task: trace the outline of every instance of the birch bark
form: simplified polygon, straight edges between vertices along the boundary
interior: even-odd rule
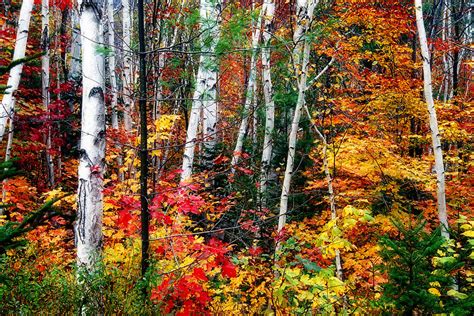
[[[49,47],[50,43],[49,32],[49,0],[42,0],[41,8],[42,28],[42,35],[41,44],[44,54],[41,61],[42,63],[42,97],[44,110],[49,114],[50,92],[49,93],[50,87],[50,51]],[[48,174],[48,180],[50,187],[53,187],[55,182],[54,167],[54,163],[52,158],[50,154],[51,146],[51,127],[49,127],[48,132],[46,136],[46,148],[45,152],[46,162]]]
[[[191,179],[199,120],[201,109],[203,112],[204,146],[206,152],[210,152],[214,149],[217,139],[216,135],[217,119],[217,83],[218,63],[215,55],[215,51],[219,37],[219,20],[221,9],[221,0],[201,0],[200,5],[200,28],[201,32],[200,41],[200,46],[202,51],[196,81],[196,86],[193,97],[193,101],[188,126],[182,166],[181,182],[183,183]]]
[[[243,147],[244,138],[247,131],[249,119],[249,112],[254,96],[255,98],[254,87],[256,83],[257,71],[257,62],[258,54],[257,56],[258,45],[260,40],[261,28],[261,23],[263,12],[263,10],[261,10],[257,21],[254,29],[252,33],[252,52],[250,64],[249,76],[246,95],[243,112],[242,120],[239,129],[236,143],[231,164],[232,167],[234,167],[239,162]],[[232,168],[232,173],[235,170]]]
[[[263,39],[262,56],[262,65],[263,69],[262,73],[263,83],[263,90],[265,105],[265,127],[263,147],[261,163],[260,190],[261,203],[262,207],[266,207],[266,197],[273,146],[273,135],[274,127],[275,107],[273,97],[273,86],[271,76],[271,54],[270,43],[273,30],[273,22],[275,7],[273,0],[265,0],[262,8],[264,19],[264,30],[262,35]]]
[[[285,172],[280,201],[280,206],[278,228],[278,233],[281,233],[286,223],[286,217],[288,209],[288,197],[290,190],[290,186],[293,173],[298,129],[302,110],[305,104],[305,97],[307,76],[310,48],[310,44],[305,36],[313,19],[313,15],[314,9],[319,0],[298,0],[297,5],[297,23],[293,39],[295,43],[295,48],[293,52],[293,58],[298,79],[298,96],[290,131],[289,140],[289,145],[286,168]],[[278,251],[280,244],[277,244],[276,250]]]
[[[68,79],[79,83],[81,78],[81,37],[79,25],[80,24],[79,17],[79,8],[77,4],[73,6],[71,14],[72,37],[71,46],[71,57],[69,77]]]
[[[328,145],[326,137],[322,134],[318,127],[313,123],[312,117],[309,111],[307,106],[305,104],[304,108],[307,115],[318,137],[321,141],[323,145],[322,152],[322,156],[323,168],[326,178],[328,190],[330,206],[331,215],[331,219],[333,220],[337,219],[336,205],[335,196],[333,185],[333,179],[330,172],[328,162],[328,157],[327,153]],[[337,249],[335,252],[335,257],[336,275],[338,279],[343,280],[343,276],[341,258],[340,251]],[[337,226],[337,222],[335,225]]]
[[[78,173],[79,182],[78,189],[78,213],[75,225],[75,234],[77,250],[77,260],[79,265],[91,269],[99,259],[102,241],[102,224],[103,196],[102,189],[105,163],[105,110],[103,89],[104,85],[104,56],[97,51],[97,43],[102,43],[102,36],[100,24],[103,6],[102,0],[81,0],[80,5],[81,10],[80,19],[82,42],[82,61],[83,87],[81,129],[80,158]]]
[[[108,60],[110,77],[110,86],[112,91],[111,110],[111,122],[113,130],[119,128],[117,108],[118,100],[118,91],[117,87],[116,70],[116,62],[115,58],[116,54],[115,43],[115,30],[114,9],[113,0],[107,0],[107,12],[108,34],[108,45],[111,52],[108,56]]]
[[[133,104],[132,95],[132,75],[131,71],[132,59],[131,49],[132,51],[131,42],[131,23],[130,0],[122,0],[123,8],[122,15],[123,13],[122,19],[123,41],[124,39],[123,48],[123,89],[124,111],[124,127],[127,132],[131,132],[132,128],[132,102]]]
[[[15,92],[17,91],[20,81],[23,66],[23,62],[10,69],[7,85],[7,88],[4,93],[0,108],[0,142],[2,141],[4,136],[8,119],[12,119],[15,105]],[[31,13],[33,6],[33,0],[23,0],[20,11],[18,23],[18,27],[13,57],[12,61],[16,61],[25,57],[26,48],[28,36]]]
[[[432,81],[430,63],[430,54],[428,48],[422,8],[422,0],[414,0],[416,17],[416,21],[423,64],[424,94],[425,100],[427,104],[427,108],[429,113],[429,119],[432,141],[432,145],[435,161],[435,167],[437,178],[437,199],[438,215],[441,225],[441,235],[449,239],[449,231],[448,218],[446,208],[445,185],[445,175],[444,164],[437,118],[432,89]]]

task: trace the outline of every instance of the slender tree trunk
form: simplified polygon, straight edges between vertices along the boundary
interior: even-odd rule
[[[80,155],[78,174],[79,181],[78,190],[78,213],[75,225],[78,264],[89,269],[93,268],[99,259],[102,243],[103,182],[105,163],[105,125],[104,82],[104,56],[97,51],[97,43],[101,43],[103,38],[100,26],[103,6],[101,0],[81,0],[80,5],[81,9],[80,22],[82,41],[82,61],[88,61],[82,64],[83,84]]]
[[[217,142],[218,103],[217,97],[218,62],[215,51],[220,34],[221,1],[213,0],[206,0],[209,6],[207,15],[205,19],[210,20],[204,22],[205,27],[211,28],[209,35],[213,42],[207,48],[204,44],[205,51],[209,51],[209,56],[207,62],[212,65],[205,67],[204,76],[206,79],[206,84],[204,90],[205,95],[201,96],[203,117],[202,123],[203,139],[203,148],[204,150],[202,158],[206,168],[210,168],[214,157],[214,153]]]
[[[432,83],[430,63],[430,56],[428,48],[422,9],[422,0],[415,0],[416,21],[423,63],[424,94],[429,114],[429,120],[432,140],[432,144],[435,161],[435,168],[437,176],[437,196],[438,214],[441,225],[441,232],[444,237],[449,238],[449,231],[448,218],[446,208],[445,185],[445,174],[442,151],[435,106],[433,98],[432,87]]]
[[[131,132],[132,128],[132,108],[133,104],[132,93],[133,92],[132,85],[132,74],[131,69],[132,64],[132,60],[131,33],[131,23],[130,0],[122,0],[123,8],[122,14],[123,38],[123,89],[124,111],[124,127],[127,132]]]
[[[119,129],[118,112],[117,108],[118,104],[118,95],[116,58],[115,35],[116,30],[115,25],[113,0],[107,0],[107,12],[108,34],[108,42],[111,52],[108,56],[109,69],[110,77],[110,86],[112,95],[111,106],[111,124],[113,129],[117,130]],[[117,159],[117,165],[119,166],[118,177],[119,181],[124,181],[124,173],[120,171],[120,167],[123,163],[123,158],[121,154],[118,154]],[[121,147],[117,143],[117,148]]]
[[[262,73],[264,98],[265,102],[265,128],[261,165],[260,186],[261,206],[265,208],[267,202],[266,198],[269,176],[273,146],[273,137],[275,114],[275,107],[273,97],[273,86],[271,76],[271,54],[270,43],[274,25],[273,22],[275,7],[273,0],[265,0],[262,8],[264,19],[263,44],[262,53],[262,65],[263,69]]]
[[[81,37],[80,30],[79,7],[77,2],[72,9],[71,16],[72,35],[71,44],[71,58],[69,75],[68,79],[73,81],[79,83],[81,79]]]
[[[254,97],[255,99],[254,90],[254,86],[256,85],[257,69],[257,62],[258,56],[257,52],[260,39],[261,27],[261,23],[263,12],[261,9],[258,19],[256,23],[255,28],[252,33],[252,53],[251,57],[249,75],[246,95],[243,112],[242,120],[239,129],[236,143],[232,160],[230,165],[233,167],[238,164],[241,154],[242,154],[244,138],[247,131],[250,113],[250,108]],[[234,169],[231,170],[234,172]]]
[[[297,23],[293,39],[295,43],[295,48],[292,55],[295,65],[295,69],[298,80],[298,98],[291,126],[289,138],[289,145],[286,168],[282,187],[282,191],[280,201],[280,207],[278,227],[278,233],[280,234],[286,223],[286,216],[288,209],[288,197],[290,190],[290,185],[294,170],[294,163],[296,150],[297,136],[301,114],[305,103],[305,98],[308,64],[309,62],[310,44],[305,36],[312,22],[314,9],[317,4],[317,0],[307,0],[303,1],[298,1],[297,10]],[[280,250],[280,244],[277,242],[276,250]]]
[[[443,101],[446,102],[452,96],[450,88],[452,88],[453,82],[453,68],[452,63],[451,52],[443,54],[444,79],[443,82],[444,86],[443,93]],[[442,6],[443,4],[443,8],[442,35],[442,40],[445,42],[451,41],[452,37],[451,32],[451,14],[450,10],[451,4],[451,0],[444,0]]]
[[[8,120],[9,126],[8,131],[7,146],[5,152],[5,161],[6,161],[10,160],[14,133],[14,123],[13,116],[12,118]],[[8,180],[9,179],[4,179],[2,182],[2,201],[5,205],[6,199],[7,191],[5,186]],[[0,208],[0,215],[3,215],[4,208]]]
[[[144,7],[143,0],[138,0],[138,25],[139,47],[139,72],[140,94],[139,102],[141,138],[140,147],[140,175],[141,229],[142,252],[141,265],[141,269],[142,277],[144,277],[149,265],[149,255],[148,251],[149,245],[149,222],[148,199],[148,191],[147,187],[148,175],[148,160],[147,137],[147,104],[146,99],[147,95],[146,84],[146,56],[144,18]]]
[[[116,62],[115,58],[116,54],[115,43],[115,34],[116,30],[115,28],[114,11],[113,0],[107,0],[107,11],[108,33],[108,40],[109,48],[111,52],[108,56],[109,69],[110,75],[110,84],[112,96],[111,105],[111,118],[112,128],[117,129],[119,128],[117,108],[118,100],[118,94],[116,68]]]
[[[41,10],[42,24],[42,35],[41,44],[44,54],[42,57],[42,97],[44,109],[48,114],[49,118],[50,86],[50,55],[49,57],[50,52],[49,45],[50,45],[49,30],[49,0],[42,0]],[[52,158],[50,154],[51,146],[51,126],[48,127],[48,132],[46,136],[46,146],[45,155],[48,174],[48,182],[51,188],[53,187],[55,182],[54,167],[54,163]]]
[[[0,143],[3,139],[8,119],[13,117],[15,102],[15,93],[18,88],[23,67],[23,63],[19,63],[10,70],[7,84],[7,88],[4,93],[0,108]],[[19,60],[25,57],[31,14],[34,0],[23,0],[19,16],[17,33],[13,57],[13,61]]]
[[[326,137],[320,132],[319,128],[315,125],[313,121],[310,113],[307,106],[305,104],[304,108],[309,119],[318,137],[321,141],[323,145],[322,152],[323,168],[326,178],[329,196],[331,216],[332,221],[337,219],[335,195],[333,187],[333,179],[330,172],[328,162],[328,158],[327,153],[328,145]],[[335,257],[336,273],[337,279],[343,280],[343,274],[342,269],[341,256],[339,250],[336,250]],[[337,228],[337,222],[336,225]]]
[[[195,148],[200,114],[202,109],[204,112],[204,144],[206,151],[212,152],[216,143],[217,109],[217,81],[218,63],[215,56],[215,50],[219,37],[219,20],[221,9],[221,4],[220,0],[201,0],[200,5],[200,15],[201,19],[200,24],[201,33],[200,40],[200,45],[202,52],[196,81],[196,85],[188,127],[183,159],[181,180],[182,184],[191,178],[193,165]]]

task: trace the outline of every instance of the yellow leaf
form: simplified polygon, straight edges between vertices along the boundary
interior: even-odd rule
[[[461,234],[468,237],[470,237],[474,238],[474,230],[468,230],[470,231],[466,231]]]
[[[434,288],[430,288],[429,290],[428,288],[428,292],[432,294],[433,295],[437,296],[441,296],[441,294],[438,289]]]

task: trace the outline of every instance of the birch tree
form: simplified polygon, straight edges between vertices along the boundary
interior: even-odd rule
[[[126,131],[130,132],[132,128],[132,102],[133,104],[132,95],[133,90],[132,87],[132,71],[131,64],[132,66],[131,27],[131,23],[130,0],[122,0],[123,7],[122,12],[122,19],[123,53],[123,89],[124,111],[124,126]]]
[[[263,10],[261,10],[257,21],[254,29],[252,33],[252,52],[250,64],[249,75],[246,96],[245,102],[244,104],[243,115],[239,129],[236,143],[233,156],[231,163],[233,168],[239,161],[242,152],[245,135],[247,131],[249,119],[249,113],[250,107],[255,97],[255,89],[257,73],[257,59],[258,57],[257,52],[259,41],[260,41],[261,25]]]
[[[6,89],[3,96],[0,108],[0,141],[2,141],[5,133],[7,123],[9,119],[13,119],[13,115],[15,104],[15,93],[17,90],[19,85],[23,67],[23,63],[19,63],[12,68],[10,70]],[[27,42],[30,22],[31,14],[34,0],[23,0],[18,21],[18,26],[14,51],[12,62],[14,62],[24,58],[25,56]]]
[[[429,115],[429,121],[431,133],[433,151],[435,160],[435,169],[437,177],[437,199],[438,215],[441,225],[441,235],[449,239],[448,224],[448,220],[446,208],[445,185],[445,175],[444,164],[437,118],[432,89],[432,80],[430,64],[430,55],[428,47],[423,15],[422,8],[422,0],[415,0],[414,2],[416,15],[416,22],[423,63],[424,95]]]
[[[187,132],[182,167],[181,182],[185,182],[191,178],[194,159],[194,155],[200,114],[203,110],[203,126],[204,148],[207,153],[212,152],[217,142],[216,130],[217,126],[217,114],[218,110],[217,97],[217,85],[218,63],[215,55],[215,51],[219,38],[219,22],[221,10],[221,0],[201,0],[200,5],[200,30],[201,34],[199,40],[202,53],[200,57],[199,65],[192,105]]]
[[[49,114],[50,91],[50,51],[49,47],[50,43],[49,32],[49,0],[42,0],[41,8],[42,28],[42,33],[41,44],[44,54],[42,57],[42,97],[44,109]],[[51,128],[48,128],[48,132],[46,136],[46,148],[45,153],[48,175],[48,180],[50,187],[53,187],[55,182],[54,175],[54,163],[52,158],[49,152],[51,149]]]
[[[108,35],[108,45],[111,52],[108,57],[109,71],[110,85],[112,94],[111,107],[111,118],[112,128],[117,129],[119,128],[118,121],[117,107],[118,103],[118,90],[117,86],[116,69],[116,62],[115,58],[116,54],[115,43],[115,30],[114,9],[113,0],[107,0],[107,13]]]
[[[328,162],[328,154],[327,156],[328,143],[326,138],[320,130],[313,121],[312,117],[306,104],[305,103],[304,109],[310,121],[317,136],[322,143],[322,156],[323,168],[326,178],[328,190],[331,215],[331,220],[337,220],[336,204],[335,195],[333,185],[333,179],[330,172]],[[335,254],[336,277],[341,280],[343,279],[341,257],[339,249],[336,249]],[[328,67],[326,67],[321,73],[322,75]],[[337,222],[335,225],[337,226]]]
[[[263,208],[266,204],[266,197],[273,146],[273,135],[274,127],[275,107],[273,97],[273,87],[271,75],[271,54],[270,43],[273,30],[274,27],[273,22],[275,7],[273,0],[265,0],[262,9],[264,19],[263,42],[262,52],[261,54],[263,71],[262,69],[263,90],[265,105],[265,127],[263,147],[261,163],[260,188],[260,194]]]
[[[79,8],[76,2],[71,11],[71,19],[72,35],[70,52],[71,54],[70,66],[69,77],[68,79],[76,82],[76,83],[80,82],[81,74],[81,38],[79,24],[80,23],[79,18]]]
[[[290,190],[290,186],[293,173],[298,129],[302,111],[305,104],[305,94],[307,87],[307,74],[310,50],[310,43],[306,35],[313,19],[313,12],[319,0],[297,0],[297,10],[296,8],[297,18],[293,39],[295,46],[292,55],[294,66],[298,81],[298,96],[290,131],[289,138],[289,145],[287,157],[287,161],[282,188],[280,203],[279,219],[278,226],[278,233],[280,233],[286,224],[286,217],[288,209],[288,197]],[[279,244],[277,244],[277,251],[279,248]]]
[[[103,7],[103,0],[80,0],[80,22],[82,42],[82,61],[83,87],[80,148],[80,159],[78,171],[79,184],[78,189],[78,213],[75,225],[75,235],[77,250],[77,260],[79,265],[88,268],[92,268],[98,259],[100,254],[102,239],[103,181],[105,162],[105,111],[103,86],[104,88],[104,56],[97,51],[97,45],[102,42],[102,34],[100,25]]]

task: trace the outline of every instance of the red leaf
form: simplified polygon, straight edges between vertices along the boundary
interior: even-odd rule
[[[249,250],[249,254],[252,256],[258,256],[263,253],[263,249],[260,247],[251,247]]]
[[[226,260],[222,266],[222,276],[225,277],[231,278],[236,277],[237,274],[235,266],[228,260]]]
[[[132,217],[129,211],[127,210],[122,210],[118,212],[118,216],[117,225],[122,228],[127,228],[132,218]]]
[[[195,268],[193,271],[193,275],[197,280],[206,281],[208,280],[203,269],[201,268]]]

